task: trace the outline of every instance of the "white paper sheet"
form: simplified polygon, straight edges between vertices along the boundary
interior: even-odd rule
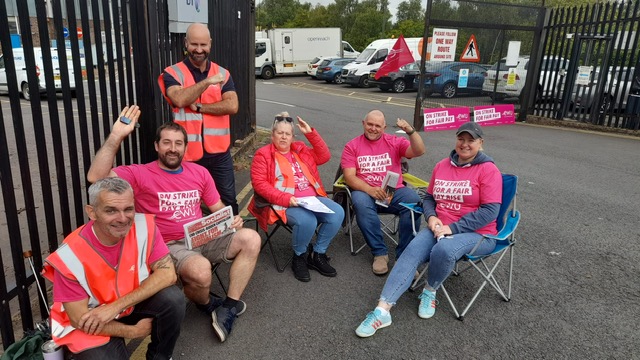
[[[311,196],[309,197],[303,197],[297,198],[298,205],[309,210],[314,212],[325,213],[335,213],[331,209],[326,206],[315,197]]]

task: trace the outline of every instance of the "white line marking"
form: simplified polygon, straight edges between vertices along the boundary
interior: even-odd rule
[[[289,104],[273,101],[260,99],[256,99],[256,101],[258,101],[270,103],[286,106],[291,107],[296,107],[295,105]]]

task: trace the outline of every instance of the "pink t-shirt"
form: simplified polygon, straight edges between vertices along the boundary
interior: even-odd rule
[[[282,155],[290,162],[295,182],[295,187],[294,196],[297,197],[316,196],[317,193],[312,185],[309,181],[305,176],[300,165],[294,156],[293,156],[291,152]]]
[[[346,144],[341,159],[341,166],[343,169],[350,168],[356,168],[356,176],[372,186],[381,186],[387,172],[392,171],[400,174],[396,188],[403,187],[402,181],[401,160],[410,144],[407,139],[385,133],[380,139],[374,141],[368,140],[364,134],[353,139]]]
[[[501,203],[502,195],[502,178],[499,170],[493,162],[487,162],[466,167],[457,167],[451,164],[450,158],[446,158],[437,163],[434,168],[427,192],[433,195],[436,202],[436,212],[439,219],[446,225],[456,222],[467,213],[475,211],[483,204],[496,203]],[[497,234],[496,222],[494,221],[475,231],[481,234]]]
[[[88,298],[88,295],[82,286],[78,283],[68,279],[63,276],[55,269],[54,276],[53,299],[57,302],[72,302],[82,300]],[[107,246],[101,243],[97,238],[92,228],[94,221],[90,220],[80,232],[80,236],[89,240],[90,244],[96,249],[109,264],[115,267],[118,265],[122,245],[122,241],[113,246]],[[155,231],[156,237],[152,240],[151,249],[151,253],[147,263],[150,265],[167,255],[169,251],[159,231]]]
[[[135,203],[137,212],[156,215],[156,223],[166,242],[185,238],[183,225],[191,221],[202,218],[201,199],[208,206],[212,206],[221,199],[210,174],[206,168],[191,162],[183,162],[181,172],[168,172],[159,167],[156,161],[147,164],[141,165],[120,166],[112,170],[120,177],[128,181],[134,190]]]

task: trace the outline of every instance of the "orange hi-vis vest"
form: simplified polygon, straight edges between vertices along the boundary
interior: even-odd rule
[[[287,158],[278,152],[275,152],[275,174],[276,182],[273,186],[278,190],[292,194],[295,194],[295,180],[291,164]],[[312,174],[309,170],[307,166],[295,152],[290,152],[299,164],[304,175],[315,190],[318,195],[327,196],[326,192]],[[277,214],[270,212],[268,223],[271,224],[275,223],[280,218],[285,223],[287,222],[286,213],[287,208],[274,204],[271,205]]]
[[[159,75],[158,82],[159,86],[167,102],[172,106],[174,121],[186,129],[189,143],[183,160],[190,161],[196,161],[202,158],[205,151],[211,154],[221,153],[227,151],[231,144],[230,127],[230,115],[215,115],[196,112],[189,107],[179,108],[174,106],[166,94],[166,89],[163,78],[163,74]],[[213,62],[210,62],[210,67],[207,77],[215,76],[219,73],[224,74],[224,83],[210,86],[201,95],[198,102],[206,104],[222,101],[222,86],[229,78],[229,72],[224,68]],[[196,84],[195,79],[187,66],[183,61],[168,67],[164,71],[172,76],[185,88]]]
[[[43,276],[53,282],[55,270],[66,278],[78,282],[84,289],[89,297],[88,308],[94,308],[104,304],[108,304],[138,288],[141,282],[148,278],[150,273],[150,267],[147,262],[151,253],[151,243],[155,236],[155,224],[154,215],[136,214],[134,223],[131,229],[124,238],[119,261],[116,268],[109,264],[91,244],[89,240],[79,235],[84,226],[79,228],[65,238],[64,242],[56,251],[46,258],[43,270]],[[54,342],[58,345],[65,345],[74,353],[101,346],[105,344],[110,340],[110,336],[94,335],[89,335],[73,327],[62,303],[54,302],[50,313],[52,335]],[[133,307],[129,307],[119,314],[118,318],[129,315],[133,311]]]

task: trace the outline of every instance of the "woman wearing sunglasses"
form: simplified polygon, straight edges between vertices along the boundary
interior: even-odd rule
[[[323,275],[333,277],[338,273],[328,262],[326,252],[332,240],[340,229],[344,216],[344,209],[328,197],[321,180],[317,166],[328,162],[331,156],[327,145],[318,132],[301,118],[297,117],[299,131],[306,137],[311,147],[300,141],[294,141],[294,119],[286,112],[276,115],[272,128],[272,143],[257,150],[251,166],[251,179],[255,194],[249,205],[249,210],[257,219],[262,229],[266,231],[269,225],[281,220],[292,228],[292,243],[294,254],[292,265],[295,278],[304,282],[310,281],[309,267]],[[332,212],[313,211],[301,206],[309,201],[308,197],[314,197]],[[313,250],[306,253],[317,227],[317,235]]]

